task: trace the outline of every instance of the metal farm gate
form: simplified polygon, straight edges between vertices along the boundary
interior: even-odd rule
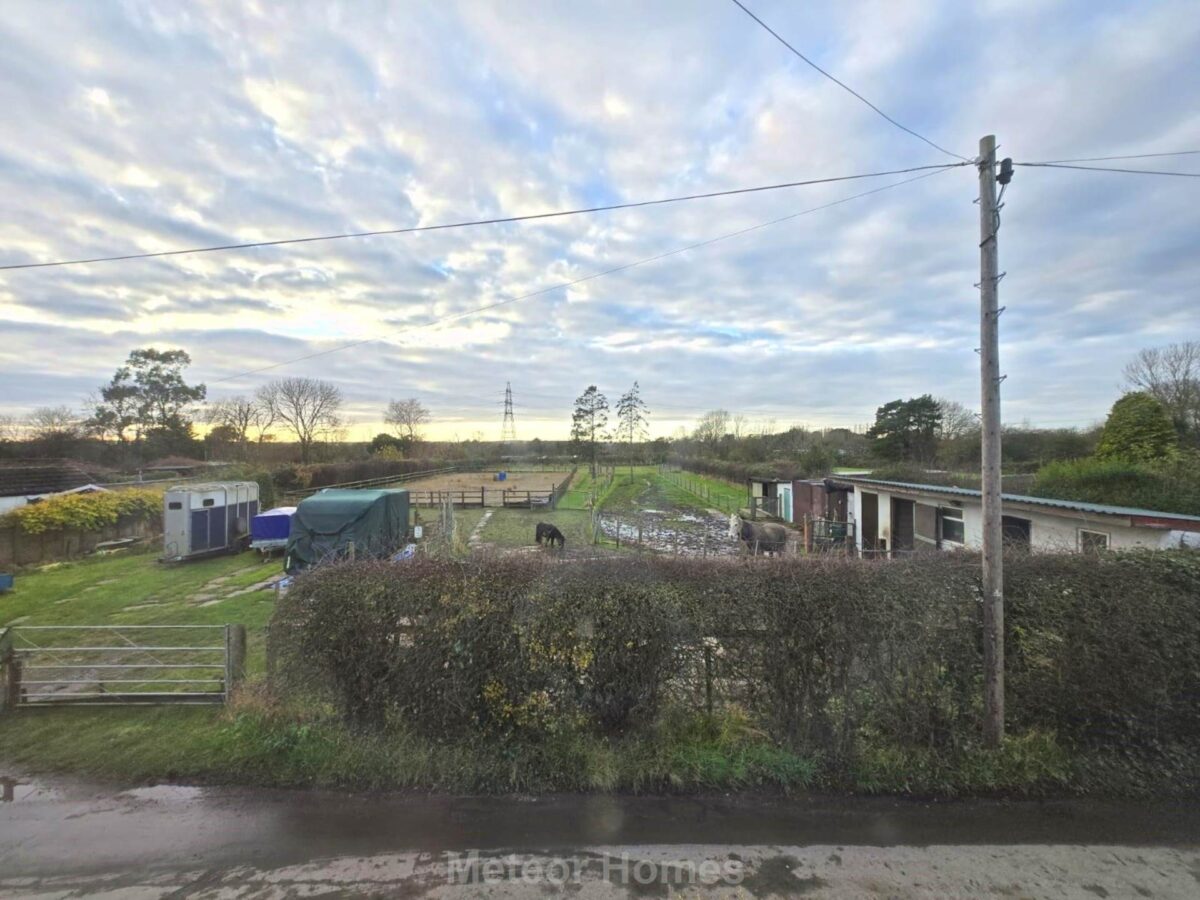
[[[245,627],[240,625],[32,626],[15,625],[0,633],[0,671],[3,681],[0,709],[86,705],[211,704],[228,701],[232,688],[244,677]]]

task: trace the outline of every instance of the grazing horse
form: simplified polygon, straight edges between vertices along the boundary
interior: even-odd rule
[[[546,523],[538,523],[536,527],[536,543],[541,544],[545,541],[549,546],[553,547],[556,541],[560,549],[565,547],[565,537],[557,527],[552,524]]]
[[[785,551],[788,538],[788,531],[783,525],[747,521],[735,514],[730,516],[729,529],[729,537],[743,541],[751,553],[781,553]]]

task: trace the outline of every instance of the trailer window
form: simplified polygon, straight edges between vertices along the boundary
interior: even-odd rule
[[[215,505],[215,500],[211,498],[207,498],[202,501],[202,507],[211,507]]]
[[[182,509],[182,503],[179,501],[172,501],[168,503],[168,510],[178,510]]]

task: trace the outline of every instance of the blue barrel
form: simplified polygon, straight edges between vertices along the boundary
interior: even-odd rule
[[[506,481],[507,477],[507,472],[503,471],[497,473],[497,481]]]

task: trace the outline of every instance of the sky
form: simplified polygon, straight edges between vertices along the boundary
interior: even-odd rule
[[[955,162],[889,123],[790,53],[728,0],[542,2],[38,2],[17,0],[0,20],[0,265],[438,224]],[[388,399],[418,397],[432,412],[431,438],[499,437],[505,383],[512,383],[518,437],[565,438],[573,399],[592,383],[614,400],[637,380],[648,403],[652,434],[667,436],[715,406],[745,415],[755,427],[863,426],[887,400],[929,393],[978,408],[978,179],[967,165],[599,278],[472,314],[466,312],[913,178],[893,176],[533,222],[0,273],[0,411],[19,416],[46,404],[80,407],[135,347],[185,348],[213,400],[250,392],[274,377],[328,379],[342,390],[352,437],[377,433]],[[960,156],[974,157],[985,133],[1018,162],[1200,149],[1200,20],[1193,2],[793,2],[748,0],[746,4],[798,49],[899,121]],[[1200,180],[1020,167],[1004,198],[1000,239],[1001,363],[1005,422],[1082,427],[1101,419],[1122,389],[1121,367],[1140,348],[1200,337]],[[1200,173],[1200,155],[1107,164]]]

